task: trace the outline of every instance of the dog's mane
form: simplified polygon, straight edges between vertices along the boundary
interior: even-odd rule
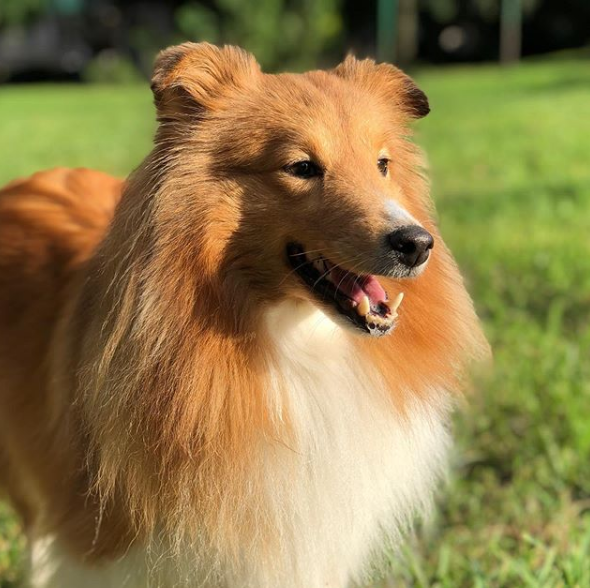
[[[265,354],[256,327],[259,311],[247,311],[256,301],[234,298],[238,285],[226,280],[219,269],[221,243],[215,238],[215,227],[207,224],[205,212],[199,230],[203,240],[191,243],[179,236],[179,227],[162,222],[158,196],[167,189],[181,193],[182,187],[173,181],[178,174],[162,175],[161,170],[170,166],[157,150],[129,180],[110,230],[89,266],[78,303],[72,314],[68,363],[78,375],[74,386],[79,390],[75,409],[81,415],[90,452],[88,465],[96,492],[105,509],[123,499],[138,535],[152,532],[165,520],[172,535],[179,535],[179,529],[195,531],[197,525],[207,528],[240,524],[230,506],[232,489],[240,485],[259,434],[278,435],[264,399]],[[232,304],[235,312],[219,312]],[[192,199],[199,190],[192,186]]]

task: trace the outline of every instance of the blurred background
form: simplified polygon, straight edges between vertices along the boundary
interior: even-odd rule
[[[590,39],[590,2],[584,0],[188,0],[0,0],[0,81],[76,80],[97,81],[121,81],[149,75],[154,54],[160,48],[187,39],[206,40],[215,43],[235,43],[253,51],[267,71],[282,68],[302,69],[330,63],[351,48],[361,54],[377,54],[382,58],[408,64],[415,62],[443,64],[452,62],[511,61],[519,57],[584,46]]]
[[[432,114],[416,124],[415,139],[426,151],[442,233],[459,262],[495,353],[493,374],[477,383],[454,424],[457,441],[452,478],[440,496],[432,521],[418,529],[402,553],[385,562],[386,579],[372,585],[434,588],[590,588],[590,0],[130,0],[0,0],[0,184],[37,170],[59,165],[92,167],[125,177],[149,151],[156,122],[147,81],[155,51],[170,44],[187,40],[240,44],[254,53],[267,71],[333,66],[349,51],[397,63],[409,70],[430,99]],[[0,500],[0,588],[21,588],[26,560],[21,530],[8,505]]]

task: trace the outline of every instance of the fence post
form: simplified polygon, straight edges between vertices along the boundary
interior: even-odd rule
[[[397,20],[398,18],[398,4],[399,0],[378,0],[377,9],[377,56],[380,61],[394,62],[396,57],[397,32],[398,26]]]
[[[500,59],[501,63],[506,64],[514,63],[520,59],[521,55],[522,33],[522,11],[521,0],[502,0],[501,8],[500,27]]]

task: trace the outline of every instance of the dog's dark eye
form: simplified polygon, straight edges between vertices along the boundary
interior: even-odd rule
[[[299,178],[306,179],[321,176],[323,175],[323,171],[317,164],[312,161],[307,160],[294,163],[286,166],[285,170],[290,174]]]
[[[380,172],[385,177],[388,173],[388,168],[390,161],[390,160],[386,158],[382,158],[378,160],[377,165]]]

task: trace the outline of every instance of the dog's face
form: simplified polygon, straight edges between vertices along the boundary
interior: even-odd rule
[[[434,244],[427,208],[423,201],[424,183],[419,173],[420,158],[408,140],[408,122],[429,112],[426,98],[410,79],[394,67],[350,58],[332,71],[274,75],[262,74],[251,56],[233,48],[218,49],[209,45],[186,45],[168,51],[159,58],[153,85],[161,122],[160,141],[175,153],[175,164],[187,182],[193,174],[195,199],[200,198],[206,209],[187,208],[193,224],[224,245],[216,250],[223,274],[270,298],[305,297],[345,323],[372,335],[386,334],[394,327],[400,296],[390,298],[377,276],[400,280],[418,277],[426,268]],[[197,183],[206,184],[208,197],[201,196]]]

